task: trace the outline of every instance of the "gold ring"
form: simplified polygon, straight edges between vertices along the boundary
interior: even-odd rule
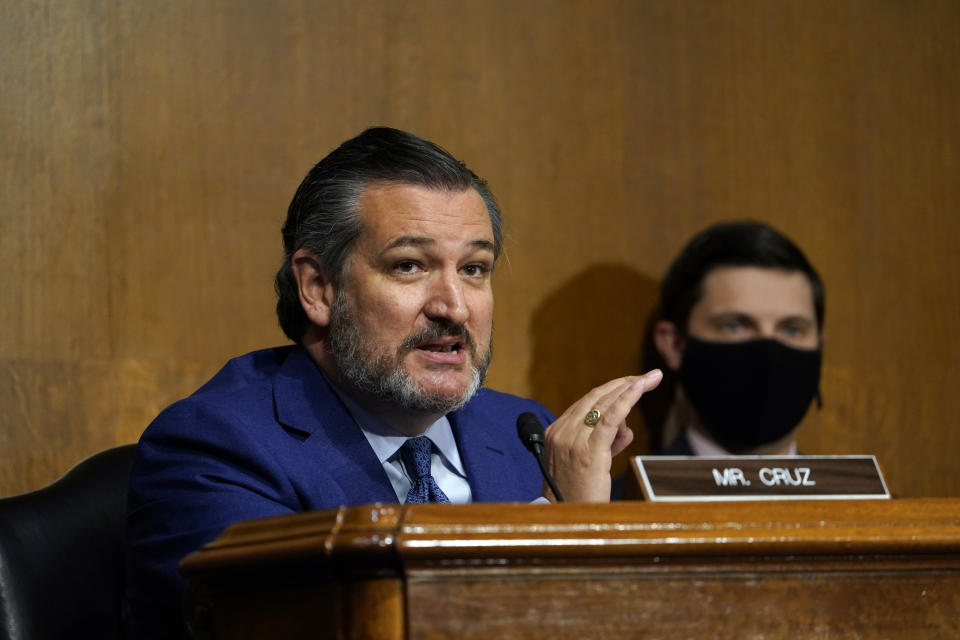
[[[595,425],[600,419],[601,413],[598,409],[594,408],[589,411],[586,415],[584,421],[586,425],[591,427]]]

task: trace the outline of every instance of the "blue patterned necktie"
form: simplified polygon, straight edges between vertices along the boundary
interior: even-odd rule
[[[426,436],[422,436],[409,439],[400,448],[401,459],[412,482],[406,498],[406,503],[450,503],[449,499],[440,489],[431,473],[431,464],[432,442]]]

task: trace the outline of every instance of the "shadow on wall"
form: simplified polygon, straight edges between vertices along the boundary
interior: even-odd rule
[[[533,347],[532,362],[529,372],[529,386],[532,396],[558,415],[593,387],[619,376],[641,373],[641,358],[646,324],[658,300],[659,282],[628,267],[617,264],[596,264],[576,275],[546,297],[534,311],[530,328]],[[613,473],[618,474],[625,468],[628,456],[646,452],[650,440],[639,412],[635,409],[627,420],[636,435],[632,445],[614,461]]]

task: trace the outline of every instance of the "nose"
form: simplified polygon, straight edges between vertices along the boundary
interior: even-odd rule
[[[430,282],[427,302],[424,307],[424,314],[433,321],[446,321],[453,324],[464,324],[469,316],[469,312],[464,293],[464,284],[455,270],[451,272],[446,270],[436,272]]]
[[[778,336],[776,326],[772,323],[762,323],[757,329],[757,338],[764,339],[776,339]]]

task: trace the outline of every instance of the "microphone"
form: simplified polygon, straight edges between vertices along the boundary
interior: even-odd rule
[[[558,502],[564,502],[563,497],[547,469],[543,458],[544,448],[544,428],[536,415],[530,412],[524,412],[517,418],[517,425],[518,435],[525,446],[536,458],[543,476]]]

